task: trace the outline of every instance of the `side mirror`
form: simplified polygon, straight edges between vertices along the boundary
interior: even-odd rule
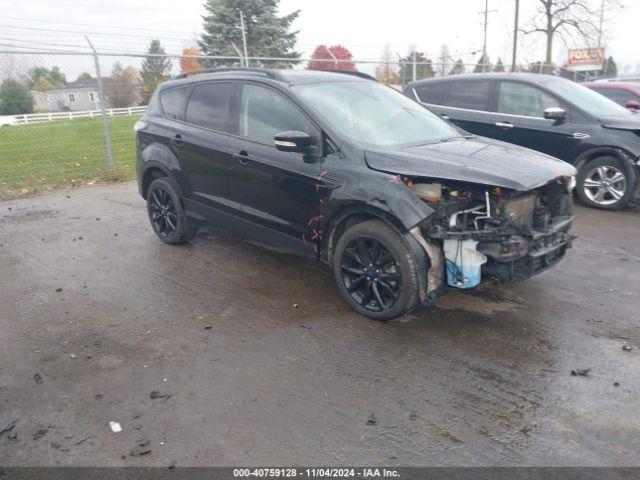
[[[311,137],[309,134],[299,131],[286,131],[278,133],[274,137],[274,144],[277,150],[288,152],[305,153],[309,153],[311,145]]]
[[[626,107],[627,109],[636,110],[640,110],[640,103],[637,101],[631,100],[627,102]]]
[[[565,120],[566,116],[566,112],[563,108],[557,107],[551,107],[544,110],[544,118],[549,120],[553,120],[557,122],[561,122]]]

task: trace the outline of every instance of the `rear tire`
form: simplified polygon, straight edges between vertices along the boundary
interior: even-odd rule
[[[356,225],[349,229],[342,235],[337,244],[333,261],[333,269],[338,288],[350,306],[359,313],[372,319],[382,321],[393,319],[416,307],[419,303],[419,280],[417,263],[401,236],[385,222],[378,220],[371,220]]]
[[[577,176],[576,183],[576,191],[581,202],[590,207],[606,210],[619,210],[625,208],[629,202],[633,194],[635,178],[629,178],[626,167],[621,159],[611,156],[606,156],[592,160],[582,167]]]
[[[167,177],[162,177],[154,180],[150,185],[147,194],[147,209],[150,222],[153,229],[157,236],[164,242],[168,244],[177,244],[184,243],[192,239],[196,235],[198,228],[197,224],[187,217],[182,206],[181,196],[178,189],[172,180]]]

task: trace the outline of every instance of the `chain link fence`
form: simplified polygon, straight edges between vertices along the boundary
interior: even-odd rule
[[[238,66],[333,70],[358,70],[376,77],[399,89],[412,80],[435,76],[501,70],[494,65],[467,64],[460,61],[441,63],[395,60],[382,61],[301,59],[293,61],[289,58],[257,58],[101,53],[51,50],[31,51],[0,49],[0,200],[26,196],[61,187],[132,179],[135,175],[135,138],[133,126],[143,113],[149,98],[158,83],[185,70],[210,66],[229,67]],[[553,67],[537,63],[516,70],[559,75],[578,81],[588,78]]]

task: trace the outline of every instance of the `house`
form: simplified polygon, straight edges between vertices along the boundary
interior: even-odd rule
[[[39,112],[50,111],[77,111],[94,110],[100,108],[99,101],[97,79],[93,78],[83,79],[68,83],[61,87],[55,88],[44,92],[36,91],[31,92],[34,99],[34,110]],[[102,80],[104,88],[112,79],[107,77],[103,77]]]

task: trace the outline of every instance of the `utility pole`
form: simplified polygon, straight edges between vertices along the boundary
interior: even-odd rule
[[[519,16],[519,4],[520,0],[515,0],[515,8],[514,31],[513,46],[512,57],[512,61],[511,72],[515,72],[517,63],[517,48]]]
[[[484,32],[483,43],[483,60],[482,71],[485,72],[487,61],[487,41],[488,19],[488,14],[498,10],[489,10],[489,0],[485,0],[485,7],[484,12],[479,12],[484,15],[484,23],[483,28]]]
[[[245,66],[248,67],[249,63],[247,49],[246,36],[244,18],[243,13],[244,12],[240,11],[240,19],[242,35],[243,46],[245,61]]]

